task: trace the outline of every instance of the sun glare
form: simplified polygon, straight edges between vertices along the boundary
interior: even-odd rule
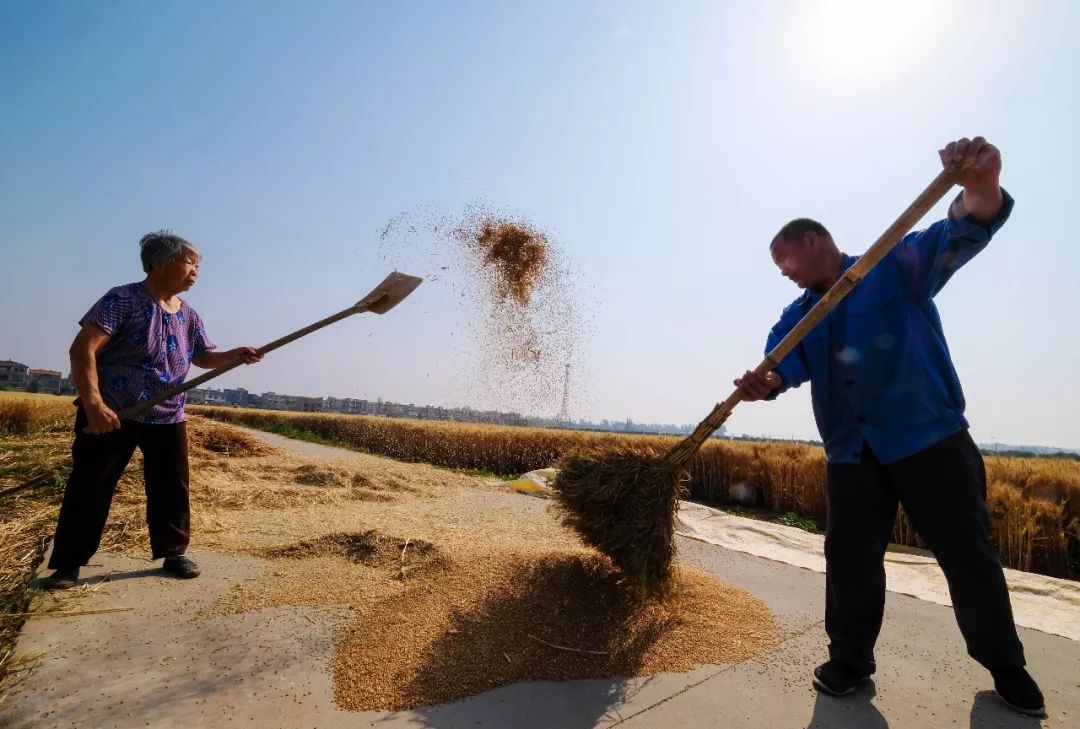
[[[930,0],[907,0],[903,2],[888,2],[881,0],[820,0],[799,4],[801,12],[794,14],[790,28],[793,45],[794,60],[804,70],[831,81],[883,75],[915,62],[925,50],[924,44],[936,35],[942,21],[942,13],[947,4]]]

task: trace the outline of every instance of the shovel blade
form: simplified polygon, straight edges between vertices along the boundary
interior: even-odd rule
[[[368,311],[379,314],[384,314],[398,304],[416,289],[422,282],[421,278],[401,273],[395,271],[389,275],[374,289],[355,304],[354,308],[360,311]]]

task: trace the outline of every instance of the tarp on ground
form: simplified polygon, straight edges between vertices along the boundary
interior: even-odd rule
[[[793,527],[736,516],[699,504],[681,501],[677,515],[676,531],[678,535],[822,573],[825,571],[824,537]],[[1004,569],[1009,587],[1015,622],[1019,625],[1080,641],[1080,583],[1011,569]],[[887,590],[947,606],[952,606],[945,577],[936,561],[929,553],[901,547],[902,551],[888,551],[885,558]]]

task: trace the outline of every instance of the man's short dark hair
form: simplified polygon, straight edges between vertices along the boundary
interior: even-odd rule
[[[826,237],[831,239],[831,235],[825,227],[820,223],[812,219],[806,218],[799,218],[791,221],[784,225],[773,239],[773,243],[778,240],[791,241],[801,240],[804,236],[806,232],[813,232],[820,236]]]

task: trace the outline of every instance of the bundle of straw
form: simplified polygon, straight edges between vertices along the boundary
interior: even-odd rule
[[[556,482],[556,501],[564,523],[576,531],[583,541],[607,555],[622,572],[626,585],[645,597],[665,597],[671,586],[671,563],[674,556],[674,522],[679,498],[684,497],[690,476],[686,467],[702,445],[724,422],[739,399],[736,392],[697,426],[694,432],[666,454],[652,447],[633,444],[617,444],[569,453],[560,460]]]
[[[622,573],[627,587],[647,595],[662,595],[670,584],[670,572],[674,551],[674,516],[679,496],[683,496],[678,468],[654,448],[637,444],[617,444],[566,455],[561,461],[556,484],[556,500],[563,522],[577,532],[584,541],[610,557]]]

